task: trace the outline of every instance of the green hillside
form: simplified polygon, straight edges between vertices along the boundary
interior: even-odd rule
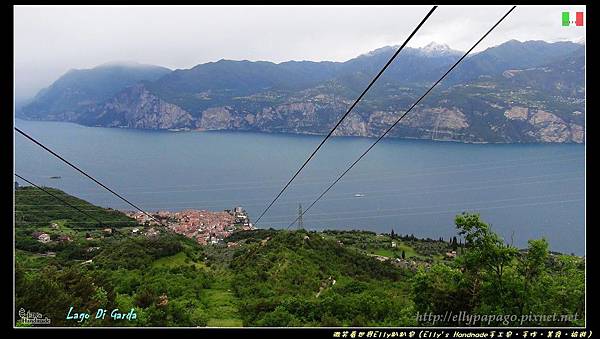
[[[81,199],[71,196],[60,190],[52,188],[43,188],[61,199],[77,207],[86,213],[86,215],[59,201],[54,197],[34,187],[21,187],[15,190],[15,221],[17,227],[48,227],[55,222],[68,227],[87,228],[110,227],[123,227],[136,225],[135,221],[119,211],[102,208],[89,203]]]
[[[45,197],[37,189],[21,188],[16,191],[16,212],[20,220],[15,225],[15,270],[16,308],[38,312],[51,319],[53,326],[173,326],[194,327],[285,326],[393,326],[434,325],[463,326],[468,324],[419,318],[419,314],[443,314],[448,311],[478,315],[533,314],[558,314],[571,316],[567,320],[550,322],[521,318],[490,324],[496,326],[570,326],[583,324],[585,315],[585,260],[581,257],[551,253],[545,239],[531,240],[527,249],[520,250],[508,245],[476,214],[464,214],[456,216],[455,225],[459,239],[419,239],[411,235],[381,234],[365,231],[291,231],[268,229],[236,232],[219,245],[200,245],[193,240],[163,229],[157,236],[146,236],[142,225],[137,225],[143,231],[132,235],[129,227],[114,228],[109,234],[101,229],[77,228],[90,220]],[[53,188],[54,193],[91,212],[100,219],[133,223],[120,213],[94,206]],[[126,313],[133,309],[136,315],[135,319],[95,319],[94,314],[99,308]],[[71,307],[77,312],[90,312],[91,317],[81,322],[66,317]],[[36,231],[50,234],[50,241],[43,242],[33,236]]]

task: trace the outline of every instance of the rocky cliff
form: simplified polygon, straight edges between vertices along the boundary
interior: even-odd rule
[[[361,91],[395,49],[388,46],[343,63],[290,62],[278,64],[266,62],[233,61],[223,60],[169,73],[155,80],[145,80],[132,85],[124,82],[120,89],[103,90],[105,97],[89,95],[72,80],[69,85],[53,86],[39,95],[41,99],[24,108],[19,116],[31,119],[64,120],[95,126],[159,129],[244,130],[266,132],[312,134],[326,134],[350,106]],[[389,133],[389,137],[399,137],[468,142],[583,142],[585,138],[585,71],[584,46],[572,43],[519,42],[509,41],[468,58]],[[422,49],[407,49],[336,130],[335,135],[378,137],[395,122],[460,55],[457,51],[431,45]],[[99,87],[94,78],[77,80],[87,84],[85,88]],[[93,70],[80,76],[94,74]]]
[[[91,125],[114,127],[122,127],[148,129],[168,129],[189,127],[195,124],[191,114],[176,105],[167,102],[159,98],[148,91],[143,84],[137,84],[118,94],[112,99],[101,105],[90,108],[83,116],[87,117],[79,122]]]

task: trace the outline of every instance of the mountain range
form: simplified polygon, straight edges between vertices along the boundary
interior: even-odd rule
[[[91,69],[71,70],[36,95],[31,102],[15,112],[22,119],[68,121],[91,126],[161,129],[236,130],[281,133],[326,134],[349,107],[395,51],[398,46],[386,46],[344,62],[287,61],[283,62],[221,60],[198,65],[189,69],[170,70],[163,67],[130,63],[105,64]],[[585,119],[585,46],[578,43],[511,40],[467,57],[399,124],[390,132],[389,136],[467,142],[584,142]],[[447,46],[432,43],[422,48],[405,48],[337,130],[336,135],[377,137],[386,129],[443,74],[462,56],[463,52],[454,50]]]

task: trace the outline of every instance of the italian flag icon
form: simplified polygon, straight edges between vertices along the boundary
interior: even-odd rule
[[[574,25],[577,26],[583,26],[584,16],[584,12],[562,12],[562,26],[570,26]]]

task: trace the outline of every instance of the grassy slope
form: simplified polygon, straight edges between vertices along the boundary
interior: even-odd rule
[[[404,272],[388,263],[383,263],[367,256],[356,249],[345,247],[330,239],[324,239],[318,234],[300,231],[296,232],[279,232],[266,242],[253,244],[247,250],[243,250],[232,262],[232,268],[235,273],[235,291],[239,299],[245,326],[314,326],[327,325],[328,315],[335,323],[349,325],[353,322],[365,324],[390,324],[400,322],[401,315],[397,311],[408,305],[409,286]],[[382,313],[384,309],[389,309],[390,304],[398,309],[393,312]],[[365,312],[370,315],[371,319],[362,319],[360,314]]]
[[[109,210],[89,203],[83,200],[67,194],[60,190],[52,188],[43,188],[56,196],[84,211],[86,215],[66,205],[55,198],[36,188],[32,187],[21,187],[15,191],[15,218],[17,227],[23,226],[41,228],[45,230],[54,222],[62,226],[68,226],[82,228],[107,227],[120,227],[133,225],[136,222],[121,212],[113,210]],[[103,224],[99,224],[97,220],[102,221]]]
[[[206,266],[201,262],[192,261],[187,255],[186,253],[182,251],[174,255],[160,258],[153,262],[152,267],[171,268],[182,266],[194,266],[198,269],[202,269]]]
[[[210,289],[204,291],[207,303],[209,319],[206,326],[213,327],[242,327],[243,323],[239,313],[238,305],[238,301],[233,292],[234,277],[229,270],[219,268],[213,269],[215,279],[212,284]]]

